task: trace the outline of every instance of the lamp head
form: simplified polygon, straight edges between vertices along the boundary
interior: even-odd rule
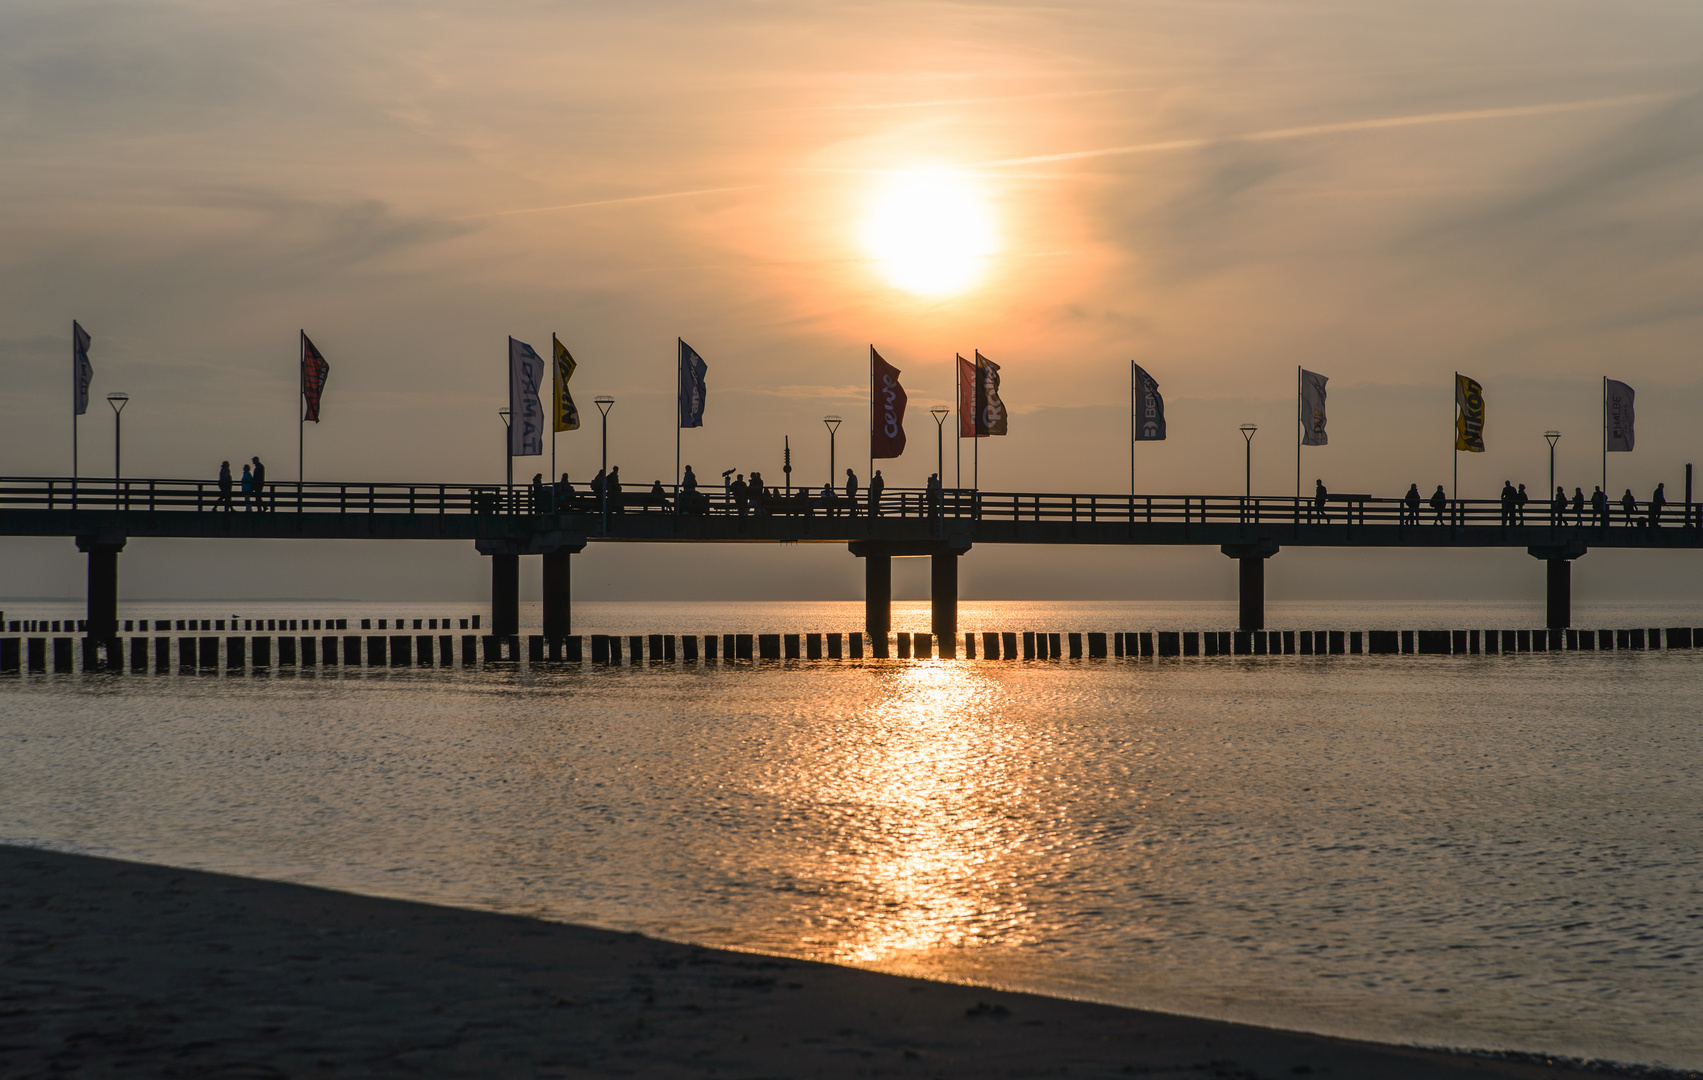
[[[1257,431],[1257,425],[1250,423],[1243,423],[1238,430],[1244,435],[1245,439],[1251,440],[1251,435]]]
[[[601,395],[594,398],[594,403],[597,407],[602,415],[606,417],[615,400],[612,396]]]
[[[107,394],[106,399],[116,412],[121,412],[123,408],[129,399],[129,394],[120,391]]]
[[[842,420],[840,416],[836,414],[830,414],[823,418],[824,424],[829,427],[831,432],[836,431]]]

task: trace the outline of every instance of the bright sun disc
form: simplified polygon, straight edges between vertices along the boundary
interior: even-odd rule
[[[896,286],[917,294],[938,295],[959,292],[974,284],[996,244],[991,219],[977,186],[968,178],[944,171],[913,171],[890,175],[875,194],[863,233],[866,250],[880,263],[887,279]]]

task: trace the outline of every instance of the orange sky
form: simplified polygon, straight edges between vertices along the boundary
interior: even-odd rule
[[[0,10],[0,368],[0,472],[69,472],[69,320],[94,333],[95,395],[126,389],[126,471],[212,476],[220,459],[265,455],[275,479],[295,476],[295,332],[305,326],[333,365],[322,424],[308,431],[308,477],[487,480],[499,475],[504,338],[567,340],[580,362],[576,395],[614,394],[610,451],[633,481],[672,474],[672,342],[683,335],[710,363],[706,428],[685,434],[686,457],[708,476],[730,467],[776,475],[783,436],[802,471],[827,472],[823,413],[847,415],[840,457],[854,464],[869,343],[904,370],[912,401],[911,452],[886,470],[891,483],[916,484],[934,467],[927,406],[951,401],[951,355],[979,348],[1003,365],[1012,434],[982,447],[984,487],[1127,489],[1127,363],[1137,359],[1159,379],[1171,408],[1171,441],[1141,450],[1138,486],[1156,492],[1239,488],[1242,421],[1257,422],[1255,487],[1292,490],[1295,364],[1331,376],[1331,446],[1305,452],[1305,480],[1381,494],[1447,479],[1453,370],[1485,384],[1489,453],[1462,461],[1462,494],[1493,494],[1505,477],[1542,485],[1546,427],[1563,429],[1559,463],[1570,485],[1598,477],[1597,383],[1605,372],[1639,387],[1639,452],[1615,458],[1609,486],[1675,485],[1697,446],[1703,151],[1697,7],[1679,3],[1373,6],[1290,3],[725,5],[35,3]],[[866,244],[878,192],[912,170],[931,170],[988,228],[965,288],[918,296]],[[596,432],[560,435],[560,466],[582,479],[595,470]],[[111,461],[110,419],[91,413],[82,432],[86,464]],[[953,214],[919,218],[922,236]]]

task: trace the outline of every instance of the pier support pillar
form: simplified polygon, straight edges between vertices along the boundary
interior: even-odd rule
[[[1222,553],[1239,561],[1239,629],[1243,631],[1261,630],[1266,626],[1264,605],[1265,583],[1264,562],[1279,550],[1275,541],[1263,540],[1244,544],[1226,544],[1221,546]]]
[[[497,554],[492,556],[491,633],[500,639],[517,635],[519,630],[518,598],[519,590],[519,554]]]
[[[87,554],[86,625],[88,635],[97,638],[112,638],[118,635],[117,603],[118,581],[118,556],[125,546],[125,537],[120,534],[103,534],[88,536],[77,536],[76,541],[79,550]]]
[[[548,640],[565,638],[571,634],[571,560],[573,552],[566,548],[546,553],[542,556],[542,598],[543,602],[542,627],[543,636]]]
[[[872,648],[872,655],[877,658],[886,658],[888,654],[888,637],[891,626],[891,556],[884,552],[865,554],[865,598],[866,612],[865,629]]]
[[[957,637],[958,553],[951,551],[937,551],[931,555],[931,605],[932,627],[941,659],[954,659],[957,655]]]
[[[1527,548],[1529,555],[1546,561],[1546,627],[1550,629],[1563,629],[1571,626],[1571,562],[1587,553],[1585,546],[1577,541],[1564,545]]]

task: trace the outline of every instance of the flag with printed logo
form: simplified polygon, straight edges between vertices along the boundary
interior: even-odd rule
[[[679,427],[684,428],[702,427],[707,395],[705,378],[707,371],[707,364],[695,350],[678,337],[678,407]]]
[[[509,337],[510,410],[509,444],[511,457],[540,456],[544,451],[545,418],[540,392],[547,366],[531,346]]]
[[[1134,440],[1139,441],[1165,441],[1167,433],[1163,398],[1159,391],[1157,383],[1140,365],[1131,363],[1135,393]]]
[[[577,430],[580,426],[580,417],[567,385],[578,365],[564,344],[553,333],[553,410],[553,432]]]
[[[73,369],[74,415],[83,415],[87,412],[89,388],[92,382],[92,366],[87,355],[92,341],[89,334],[74,319],[73,326],[73,340],[74,348]]]
[[[870,457],[875,458],[897,458],[903,453],[906,443],[903,421],[908,398],[899,380],[900,370],[889,364],[870,345],[871,381],[871,410]]]
[[[1455,447],[1457,451],[1484,453],[1483,431],[1485,416],[1485,404],[1481,385],[1477,381],[1456,372],[1455,376],[1457,414],[1456,427],[1457,437]]]
[[[1320,446],[1327,445],[1325,401],[1327,377],[1300,368],[1299,408],[1302,425],[1302,446]]]
[[[319,422],[321,397],[329,372],[329,365],[315,345],[306,337],[305,330],[300,332],[301,358],[301,391],[305,404],[302,421]]]
[[[1605,452],[1631,452],[1634,448],[1634,391],[1627,383],[1604,378]]]

